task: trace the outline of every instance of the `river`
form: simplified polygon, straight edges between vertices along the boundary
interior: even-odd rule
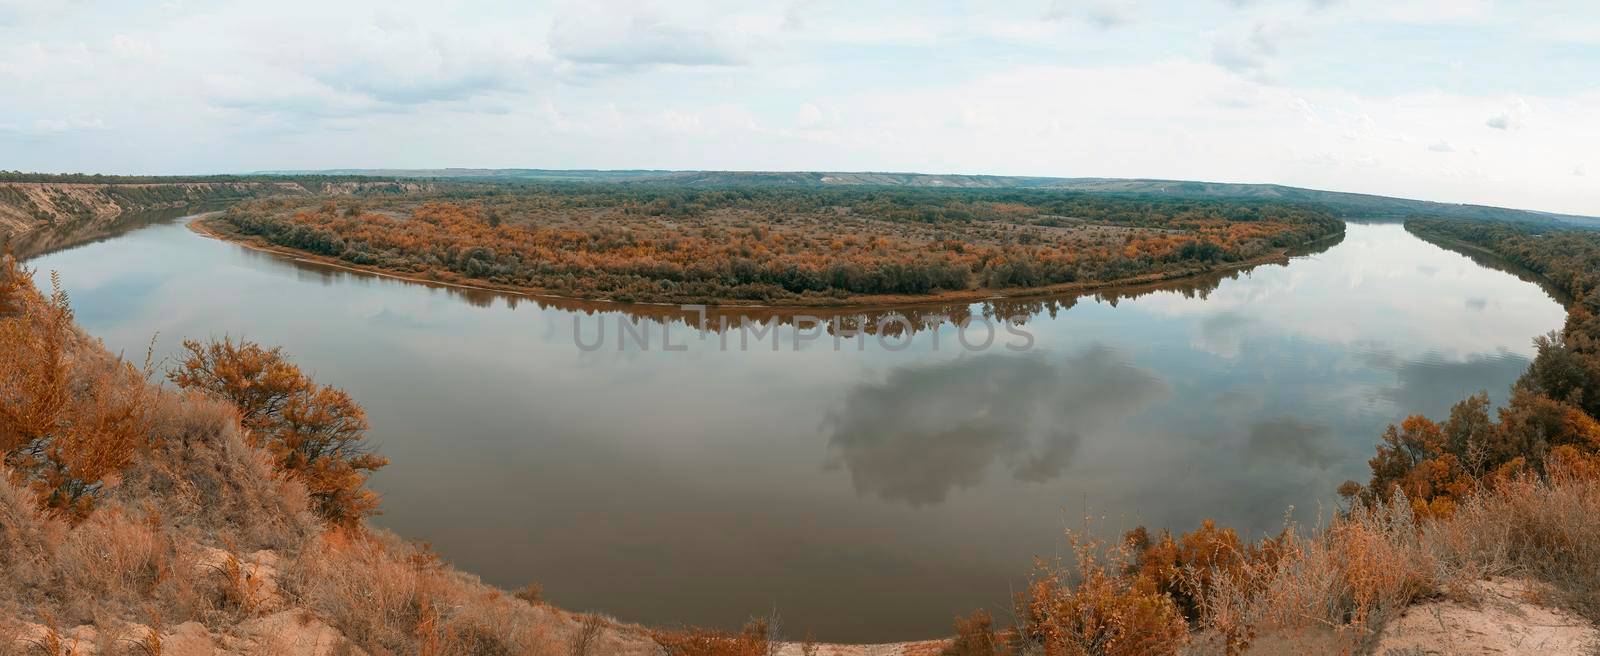
[[[1291,505],[1295,521],[1314,523],[1334,509],[1334,488],[1345,479],[1366,480],[1366,461],[1383,426],[1416,412],[1441,417],[1453,402],[1483,388],[1497,404],[1532,356],[1531,338],[1560,326],[1564,309],[1539,285],[1414,238],[1396,224],[1350,223],[1344,239],[1288,263],[1156,288],[986,308],[992,313],[1029,316],[983,349],[963,346],[953,324],[906,333],[794,341],[792,323],[741,350],[739,331],[700,333],[670,310],[535,300],[422,285],[313,265],[199,236],[177,220],[165,216],[29,261],[41,273],[58,270],[84,328],[114,349],[141,356],[154,335],[158,358],[174,355],[183,337],[241,337],[285,348],[317,381],[345,388],[369,410],[373,440],[392,463],[372,480],[385,499],[376,524],[428,543],[455,565],[509,589],[537,581],[553,604],[650,624],[732,626],[776,611],[786,634],[835,641],[891,641],[944,635],[954,615],[985,606],[1004,618],[1010,592],[1023,588],[1034,556],[1062,556],[1068,526],[1110,537],[1135,524],[1184,531],[1211,517],[1257,538],[1280,527]],[[647,347],[619,338],[618,319],[651,336]],[[966,304],[937,311],[962,316],[987,309]],[[981,326],[968,344],[984,345]]]

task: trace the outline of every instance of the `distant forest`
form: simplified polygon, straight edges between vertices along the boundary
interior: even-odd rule
[[[533,184],[520,186],[452,187],[428,197],[369,198],[343,201],[263,200],[234,206],[216,223],[225,231],[348,263],[412,276],[621,301],[823,303],[864,296],[917,296],[977,290],[1014,290],[1188,275],[1272,255],[1342,231],[1342,222],[1315,206],[1283,203],[1198,200],[1018,189],[838,188],[740,187],[698,189],[679,185]]]
[[[494,169],[447,168],[443,169],[348,169],[267,171],[244,174],[188,176],[121,176],[77,173],[53,174],[0,171],[0,182],[135,184],[199,182],[291,182],[316,185],[362,181],[423,182],[456,186],[462,189],[518,188],[559,183],[699,189],[741,189],[780,187],[795,189],[922,190],[1035,190],[1039,192],[1117,194],[1176,200],[1315,204],[1342,218],[1358,219],[1432,217],[1487,221],[1562,224],[1600,229],[1600,218],[1526,210],[1388,197],[1368,194],[1308,189],[1275,184],[1228,183],[1155,179],[1079,178],[878,172],[757,171]]]
[[[1554,223],[1600,228],[1600,218],[1478,205],[1427,201],[1357,193],[1318,190],[1275,184],[1237,183],[1128,178],[1076,178],[887,172],[599,170],[501,169],[455,169],[345,169],[281,172],[288,174],[358,175],[505,184],[562,180],[572,182],[623,184],[672,185],[694,188],[747,188],[751,187],[949,189],[1034,189],[1043,191],[1129,194],[1172,199],[1269,202],[1318,204],[1341,218],[1357,219],[1431,217],[1477,220]]]

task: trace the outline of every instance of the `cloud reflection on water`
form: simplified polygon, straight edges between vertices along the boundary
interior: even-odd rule
[[[857,493],[918,506],[942,503],[952,490],[979,485],[991,467],[1000,462],[1018,481],[1045,482],[1059,477],[1085,436],[1117,424],[1167,394],[1168,388],[1153,372],[1133,366],[1113,348],[1093,344],[1074,355],[1060,359],[988,354],[929,364],[915,364],[892,369],[884,381],[860,383],[849,391],[844,407],[828,417],[830,466],[848,468]]]

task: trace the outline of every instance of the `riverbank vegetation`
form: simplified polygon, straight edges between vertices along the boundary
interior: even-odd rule
[[[1337,490],[1348,504],[1326,526],[1309,531],[1290,524],[1280,534],[1253,541],[1208,521],[1192,532],[1175,535],[1135,529],[1114,545],[1075,541],[1077,556],[1071,568],[1045,562],[1031,587],[1016,599],[1017,626],[996,632],[982,614],[956,621],[959,638],[947,654],[1113,654],[1244,653],[1257,643],[1312,653],[1368,653],[1378,645],[1382,629],[1411,604],[1434,597],[1471,597],[1478,582],[1493,576],[1514,576],[1543,582],[1549,600],[1592,622],[1600,621],[1600,524],[1591,519],[1600,511],[1600,308],[1600,232],[1533,225],[1413,219],[1407,230],[1440,244],[1494,253],[1538,273],[1573,298],[1564,330],[1536,338],[1536,358],[1513,387],[1507,404],[1494,413],[1484,393],[1460,401],[1441,422],[1414,415],[1385,431],[1376,447],[1368,483],[1347,482]]]
[[[502,654],[757,654],[779,647],[776,622],[753,622],[742,631],[645,629],[596,616],[565,613],[545,603],[534,586],[515,595],[483,585],[419,546],[368,526],[364,518],[380,508],[364,483],[385,461],[365,449],[366,416],[344,392],[312,382],[279,350],[228,340],[185,343],[185,356],[163,372],[110,354],[75,327],[66,293],[41,294],[21,265],[6,257],[0,270],[0,654],[153,654],[185,641],[237,653]],[[1415,221],[1409,228],[1425,238],[1499,253],[1552,279],[1575,298],[1564,330],[1540,340],[1537,356],[1504,408],[1492,414],[1482,396],[1466,399],[1441,421],[1411,416],[1379,438],[1370,481],[1340,487],[1348,503],[1323,527],[1290,526],[1259,540],[1208,522],[1188,534],[1135,530],[1109,545],[1078,534],[1070,561],[1043,561],[1003,629],[984,612],[957,621],[957,638],[943,647],[950,654],[1231,654],[1248,652],[1365,653],[1379,647],[1385,626],[1418,601],[1473,598],[1477,581],[1501,575],[1541,581],[1545,601],[1600,621],[1600,437],[1593,398],[1600,398],[1599,233]],[[815,652],[810,641],[789,647]]]
[[[554,185],[445,193],[429,199],[406,198],[357,202],[261,201],[237,205],[213,223],[224,232],[354,265],[421,279],[471,283],[576,297],[651,302],[823,304],[874,297],[920,297],[1095,285],[1187,275],[1258,260],[1341,232],[1343,224],[1318,208],[1278,203],[1189,200],[1017,190],[932,190],[743,188],[697,189],[683,187]]]

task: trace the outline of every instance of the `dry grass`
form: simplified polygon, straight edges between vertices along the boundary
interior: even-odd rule
[[[1428,597],[1469,595],[1474,582],[1497,575],[1531,578],[1551,584],[1559,595],[1553,601],[1593,620],[1600,620],[1600,522],[1600,479],[1554,471],[1547,477],[1518,477],[1467,497],[1451,516],[1418,521],[1411,515],[1409,502],[1402,497],[1374,508],[1359,508],[1310,535],[1289,534],[1284,556],[1276,566],[1260,568],[1219,585],[1207,596],[1190,653],[1237,653],[1260,637],[1312,636],[1346,653],[1364,653],[1373,646],[1379,631],[1408,605]]]
[[[293,549],[322,530],[311,510],[305,486],[277,468],[269,455],[247,443],[235,409],[223,403],[195,394],[165,394],[156,411],[156,431],[166,438],[147,457],[137,460],[124,474],[113,495],[124,506],[158,508],[165,526],[213,545],[231,544],[245,552],[261,549]]]
[[[478,654],[559,654],[562,642],[550,627],[557,611],[537,606],[479,583],[476,579],[453,570],[427,550],[383,532],[330,531],[313,542],[291,565],[283,583],[287,592],[358,645],[375,653]]]
[[[274,471],[267,456],[243,443],[236,428],[224,429],[231,412],[210,401],[169,395],[155,408],[158,430],[171,439],[148,451],[102,489],[96,510],[74,527],[69,518],[41,509],[36,493],[13,482],[10,473],[0,471],[0,609],[13,608],[16,617],[36,622],[49,614],[67,626],[115,621],[145,621],[150,613],[213,624],[234,621],[250,613],[220,586],[216,573],[195,565],[203,548],[231,544],[292,550],[320,530],[307,509],[304,490]]]
[[[771,638],[771,624],[766,620],[758,619],[748,623],[737,633],[698,627],[691,627],[675,631],[662,630],[653,632],[653,637],[667,656],[771,656],[777,645]]]
[[[1555,601],[1593,621],[1600,622],[1600,520],[1600,479],[1557,469],[1545,480],[1526,477],[1499,484],[1491,493],[1477,495],[1461,506],[1450,520],[1425,525],[1423,539],[1446,569],[1468,577],[1480,578],[1495,574],[1534,578],[1552,584],[1559,594]]]
[[[1567,608],[1593,621],[1600,621],[1600,521],[1600,479],[1591,470],[1556,466],[1544,477],[1528,475],[1497,482],[1465,497],[1451,515],[1418,519],[1403,494],[1374,505],[1359,505],[1310,532],[1291,524],[1279,535],[1253,547],[1231,540],[1203,540],[1211,548],[1234,552],[1178,561],[1177,571],[1167,572],[1132,557],[1142,549],[1149,559],[1149,541],[1107,546],[1073,537],[1074,565],[1046,565],[1018,601],[1016,627],[997,631],[985,612],[956,620],[956,636],[943,651],[949,656],[1169,654],[1316,653],[1371,654],[1384,628],[1412,604],[1437,598],[1475,603],[1484,579],[1502,575],[1549,583],[1551,598],[1538,600]],[[1173,595],[1162,587],[1179,588],[1196,606],[1186,623]],[[1196,543],[1186,536],[1173,544]]]
[[[1200,636],[1191,651],[1237,653],[1260,635],[1328,634],[1342,651],[1359,652],[1370,647],[1382,626],[1413,601],[1436,590],[1441,577],[1438,561],[1426,545],[1404,498],[1375,508],[1359,508],[1319,531],[1303,536],[1292,526],[1281,541],[1284,550],[1277,562],[1252,564],[1236,577],[1220,577],[1204,600],[1198,622]]]
[[[591,613],[583,616],[578,629],[573,633],[568,642],[568,656],[589,656],[596,645],[605,626],[604,620],[600,615]]]

